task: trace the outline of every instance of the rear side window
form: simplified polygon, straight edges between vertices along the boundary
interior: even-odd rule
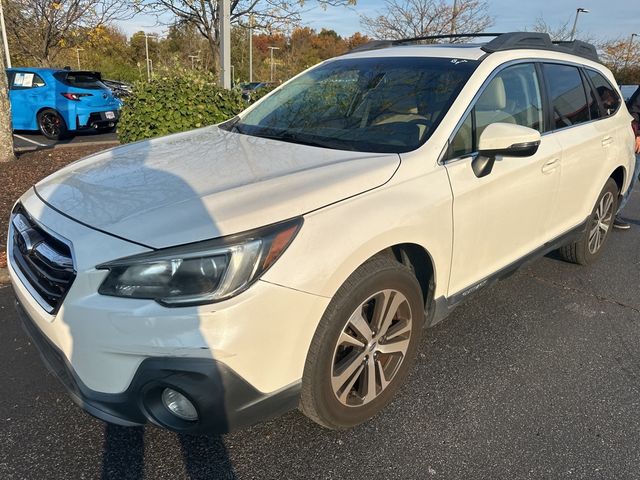
[[[45,82],[39,75],[32,72],[11,72],[9,80],[10,87],[12,90],[27,89],[36,88],[45,86]]]
[[[554,129],[559,129],[579,124],[590,120],[590,112],[584,85],[581,75],[577,67],[555,64],[544,64],[544,71],[549,87],[549,93],[552,109]]]
[[[587,74],[595,88],[596,105],[599,102],[602,107],[602,111],[603,115],[599,115],[601,113],[598,108],[598,116],[592,116],[593,119],[602,117],[600,116],[608,116],[612,115],[617,111],[621,104],[621,100],[618,94],[604,76],[597,72],[592,70],[586,70]]]
[[[107,88],[101,81],[99,76],[91,73],[92,72],[57,72],[54,76],[60,81],[65,84],[76,88],[93,89],[105,89]]]

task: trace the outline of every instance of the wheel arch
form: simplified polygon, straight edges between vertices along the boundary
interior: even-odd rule
[[[612,178],[616,183],[618,187],[619,195],[621,195],[624,187],[627,176],[626,169],[622,166],[618,166],[611,174],[609,178]]]

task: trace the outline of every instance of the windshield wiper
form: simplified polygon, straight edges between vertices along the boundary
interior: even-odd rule
[[[348,150],[353,150],[353,147],[328,140],[313,139],[305,136],[288,131],[284,131],[277,134],[273,134],[261,132],[246,132],[239,129],[237,123],[234,127],[234,131],[257,137],[305,145],[331,149]]]

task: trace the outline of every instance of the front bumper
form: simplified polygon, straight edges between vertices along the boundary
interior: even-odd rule
[[[161,427],[184,433],[224,433],[253,424],[259,421],[278,416],[296,407],[299,399],[300,382],[296,383],[274,393],[264,394],[258,391],[227,366],[213,359],[197,358],[170,358],[164,357],[148,358],[141,363],[126,391],[115,394],[97,392],[87,387],[78,376],[62,352],[44,336],[17,299],[16,307],[24,329],[38,350],[46,366],[61,382],[75,403],[92,415],[104,421],[125,426],[141,425],[149,421]],[[184,421],[170,414],[159,399],[163,390],[168,387],[187,395],[198,411],[199,420],[195,422]]]

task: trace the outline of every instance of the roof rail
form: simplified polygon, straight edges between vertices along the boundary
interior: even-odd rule
[[[503,35],[503,33],[491,33],[481,32],[483,33],[467,34],[443,34],[390,40],[375,40],[368,42],[349,51],[351,53],[381,49],[404,44],[430,40],[435,40],[455,38],[465,38],[488,37],[497,37]]]
[[[449,34],[435,35],[393,40],[378,40],[369,42],[353,49],[349,53],[360,52],[374,50],[423,41],[458,38],[496,37],[484,45],[480,48],[487,53],[519,49],[533,49],[553,51],[567,53],[582,57],[593,61],[600,62],[596,48],[591,44],[579,40],[571,41],[552,41],[548,33],[532,32],[488,33],[483,32],[472,34]]]
[[[586,58],[593,61],[600,62],[596,49],[593,45],[580,41],[559,41],[553,42],[548,33],[532,32],[510,32],[502,35],[489,42],[480,48],[487,53],[519,49],[531,49],[546,50],[567,53]]]

